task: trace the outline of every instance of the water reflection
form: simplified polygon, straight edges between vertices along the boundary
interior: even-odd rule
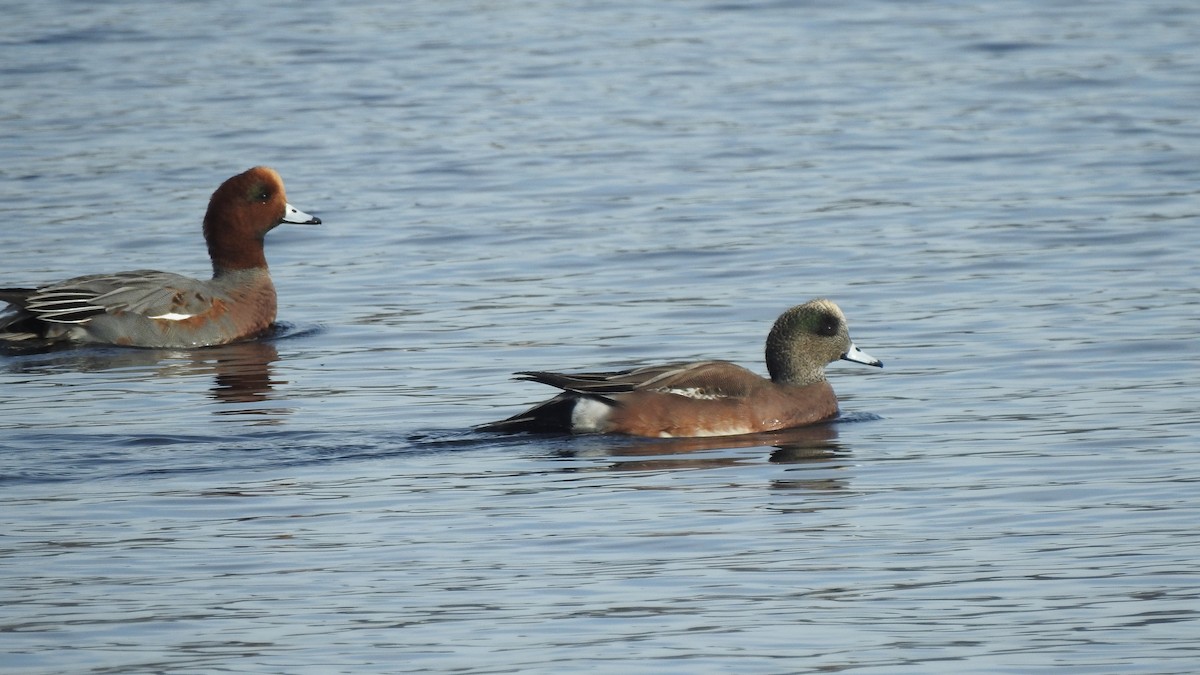
[[[255,341],[191,350],[167,349],[135,349],[119,347],[95,347],[91,346],[59,348],[39,353],[26,353],[5,359],[4,368],[7,372],[17,374],[46,375],[56,373],[121,373],[125,376],[140,371],[157,378],[174,379],[207,376],[213,378],[208,397],[227,406],[216,407],[213,414],[274,416],[290,414],[291,409],[284,407],[263,407],[255,405],[274,398],[274,388],[288,382],[277,379],[271,364],[280,360],[278,350],[271,341]]]
[[[724,454],[718,451],[760,447],[769,453],[768,461],[772,463],[819,466],[823,468],[837,468],[830,463],[842,457],[837,439],[837,428],[834,423],[811,426],[766,433],[703,438],[639,439],[614,438],[611,444],[582,450],[568,450],[563,453],[568,456],[592,456],[599,455],[618,459],[604,468],[613,471],[637,471],[720,468],[758,462],[760,455]],[[834,489],[841,486],[823,480],[812,482],[813,489]],[[812,481],[786,481],[777,487],[796,487]]]
[[[210,365],[214,380],[210,395],[214,400],[230,404],[257,403],[271,399],[275,385],[288,384],[282,380],[276,380],[270,365],[280,359],[275,345],[269,342],[247,342],[192,353],[195,365]],[[289,407],[237,407],[217,408],[216,414],[233,415],[284,415],[292,412]]]

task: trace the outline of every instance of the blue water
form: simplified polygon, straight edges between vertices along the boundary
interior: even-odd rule
[[[54,1],[8,6],[0,33],[0,285],[32,284],[93,272],[149,267],[202,276],[209,268],[198,227],[209,195],[224,178],[261,163],[281,171],[292,203],[326,224],[277,228],[266,241],[283,323],[272,340],[194,352],[94,348],[0,357],[0,664],[6,673],[332,672],[1193,673],[1200,669],[1200,389],[1200,162],[1200,10],[1185,3],[934,2],[382,3],[106,3]],[[544,387],[509,379],[516,370],[619,368],[679,358],[727,358],[762,372],[762,340],[781,310],[820,295],[844,308],[857,345],[887,363],[883,371],[842,363],[829,368],[845,419],[779,436],[699,441],[493,436],[471,430],[549,395]]]

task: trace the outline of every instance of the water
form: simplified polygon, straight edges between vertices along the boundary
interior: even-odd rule
[[[189,353],[96,348],[0,357],[0,660],[9,673],[92,672],[989,672],[1190,673],[1200,669],[1200,523],[1197,365],[1200,148],[1200,12],[1185,3],[901,2],[802,3],[298,3],[25,3],[7,8],[0,34],[1,282],[26,285],[81,273],[150,267],[197,275],[208,272],[198,227],[209,193],[225,178],[258,163],[278,168],[294,205],[325,220],[322,228],[280,227],[267,239],[284,325],[271,341]],[[858,345],[887,363],[883,371],[842,364],[829,368],[846,417],[841,423],[774,436],[699,442],[483,435],[473,425],[509,415],[550,392],[508,378],[518,370],[623,367],[677,358],[727,358],[760,370],[765,331],[784,308],[820,295],[839,301]]]

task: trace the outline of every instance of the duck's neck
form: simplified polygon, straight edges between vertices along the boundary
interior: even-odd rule
[[[210,242],[209,252],[212,263],[214,278],[226,273],[248,270],[261,270],[266,271],[268,267],[261,240],[249,243],[243,243],[235,248],[215,246]]]
[[[775,344],[772,340],[768,340],[766,351],[766,364],[770,378],[774,383],[796,386],[804,386],[825,380],[824,368],[820,366],[815,367],[799,358],[788,349],[786,345]]]
[[[237,222],[223,222],[217,227],[211,213],[206,216],[204,223],[204,234],[213,268],[214,278],[228,272],[253,269],[267,270],[267,266],[264,249],[264,233],[257,235],[250,233],[250,229]]]

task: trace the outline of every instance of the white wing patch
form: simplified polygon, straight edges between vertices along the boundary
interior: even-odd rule
[[[147,317],[151,319],[158,319],[172,321],[181,321],[192,317],[195,315],[188,314],[168,313]]]
[[[715,400],[727,397],[721,395],[708,392],[699,388],[692,387],[690,388],[667,388],[658,390],[664,393],[674,394],[688,398],[702,400]]]

